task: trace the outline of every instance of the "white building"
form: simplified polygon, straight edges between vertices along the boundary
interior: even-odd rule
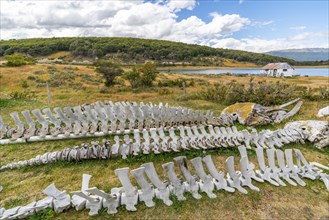
[[[275,77],[292,77],[292,76],[294,72],[294,68],[287,63],[270,63],[268,64],[262,68],[261,74],[264,74],[268,76]]]

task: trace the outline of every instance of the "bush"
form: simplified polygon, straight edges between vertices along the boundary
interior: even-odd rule
[[[22,100],[34,100],[36,97],[35,92],[32,92],[28,90],[27,90],[23,92],[17,92],[17,91],[10,93],[10,97],[13,99]]]
[[[31,64],[35,62],[35,59],[30,57],[27,57],[17,53],[15,53],[11,55],[5,55],[4,57],[7,61],[6,65],[8,66],[15,67],[25,65]]]
[[[158,92],[159,95],[168,95],[174,93],[168,89],[164,88],[161,89],[159,89]]]
[[[96,71],[102,74],[105,78],[105,86],[109,87],[110,86],[114,85],[114,81],[116,77],[122,74],[123,70],[117,65],[107,61],[102,60],[104,61],[98,61],[96,64]]]
[[[138,70],[134,67],[131,71],[125,74],[124,78],[128,80],[132,88],[136,88],[140,86],[141,85],[140,74]]]
[[[27,79],[33,81],[37,79],[37,77],[30,75],[32,76],[28,76]]]
[[[302,86],[298,86],[293,84],[287,84],[278,82],[274,83],[269,83],[265,81],[258,82],[257,84],[253,82],[253,78],[250,78],[249,84],[246,85],[241,83],[237,83],[236,81],[232,81],[228,84],[218,83],[213,86],[209,86],[204,89],[198,94],[199,98],[211,101],[213,101],[228,105],[233,104],[237,102],[253,102],[259,104],[268,106],[281,104],[287,101],[297,98],[301,98],[309,100],[329,100],[329,89],[325,88],[313,89]]]
[[[145,64],[138,70],[135,68],[131,69],[133,70],[125,74],[124,78],[128,80],[131,85],[132,88],[143,87],[151,87],[153,84],[153,82],[156,78],[158,73],[157,69],[156,64],[155,64],[151,62],[148,62]]]
[[[22,80],[24,81],[21,81],[21,87],[25,89],[29,87],[29,86],[26,80]]]
[[[38,74],[42,75],[40,74],[45,74],[45,71],[43,70],[37,70],[33,72],[35,73],[34,74],[40,75]]]
[[[146,87],[151,87],[153,83],[154,79],[155,80],[158,73],[157,69],[156,64],[151,62],[147,62],[147,63],[143,65],[140,71],[142,73],[141,76],[141,84]]]

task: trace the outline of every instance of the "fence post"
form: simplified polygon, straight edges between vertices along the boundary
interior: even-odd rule
[[[48,81],[46,84],[47,90],[48,104],[48,106],[51,102],[51,95],[49,86]]]
[[[186,84],[184,80],[183,83],[184,96],[186,96]]]

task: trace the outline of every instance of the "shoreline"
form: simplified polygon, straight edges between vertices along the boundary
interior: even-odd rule
[[[244,66],[246,67],[240,66],[235,67],[229,66],[225,67],[221,66],[222,67],[216,66],[172,66],[168,67],[158,67],[157,69],[161,71],[168,70],[200,70],[219,69],[241,69],[252,69],[250,70],[260,69],[263,67],[261,66],[254,66],[256,67]],[[308,69],[317,68],[329,68],[329,66],[323,65],[321,66],[294,66],[295,69],[304,68],[310,68]]]

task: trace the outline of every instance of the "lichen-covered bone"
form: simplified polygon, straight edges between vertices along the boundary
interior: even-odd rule
[[[327,121],[311,120],[307,120],[303,121],[298,121],[287,123],[284,128],[287,129],[298,129],[302,131],[305,136],[306,137],[304,138],[313,143],[315,143],[315,146],[320,149],[324,147],[329,146],[329,122]]]
[[[227,107],[222,112],[219,120],[223,121],[222,124],[231,124],[235,121],[237,121],[241,124],[249,126],[253,126],[262,125],[273,123],[280,123],[281,121],[294,115],[298,112],[300,108],[303,103],[300,99],[296,99],[292,101],[279,106],[273,107],[268,107],[264,106],[254,103],[246,102],[248,103],[237,103]],[[285,107],[295,104],[295,105],[289,112]]]

